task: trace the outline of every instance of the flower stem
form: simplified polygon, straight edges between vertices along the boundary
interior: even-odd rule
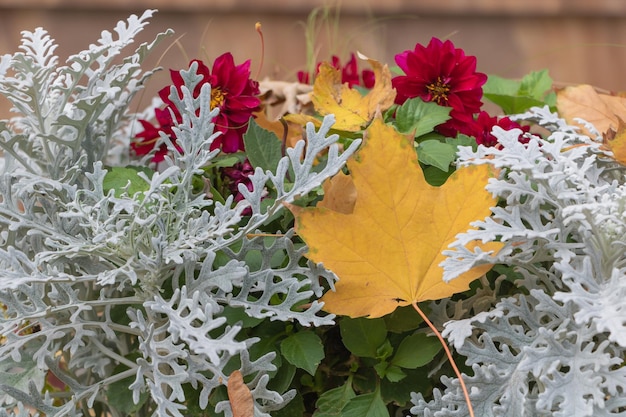
[[[473,407],[472,406],[467,389],[461,374],[453,358],[449,348],[446,342],[441,334],[433,324],[428,318],[425,313],[421,310],[417,304],[417,302],[413,301],[412,305],[425,322],[435,334],[438,338],[451,364],[460,384],[468,409],[470,417],[474,417]]]

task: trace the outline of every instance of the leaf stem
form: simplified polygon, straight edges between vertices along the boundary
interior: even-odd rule
[[[445,340],[441,334],[434,325],[428,318],[424,312],[418,306],[416,301],[413,301],[412,305],[425,322],[435,334],[438,338],[451,364],[460,384],[468,409],[470,417],[474,417],[473,407],[472,406],[468,391],[465,384],[461,374],[453,358],[450,350]]]

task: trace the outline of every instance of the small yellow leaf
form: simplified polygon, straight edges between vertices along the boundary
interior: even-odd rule
[[[254,417],[254,400],[250,390],[244,382],[242,374],[239,370],[235,370],[229,375],[227,386],[227,392],[233,415],[233,417]]]
[[[357,90],[341,83],[341,71],[326,63],[321,65],[314,84],[312,100],[315,108],[320,115],[334,114],[336,118],[334,129],[349,131],[360,131],[372,121],[376,114],[384,111],[393,105],[396,93],[392,86],[391,79],[391,73],[388,67],[373,59],[367,59],[372,67],[375,74],[375,83],[372,89],[364,96]]]
[[[298,113],[300,114],[288,114],[283,117],[283,119],[290,123],[297,124],[303,126],[310,122],[316,127],[321,126],[321,120],[311,115]]]
[[[616,95],[604,94],[598,93],[594,87],[589,85],[576,85],[567,87],[557,92],[557,106],[559,113],[569,124],[581,126],[585,134],[591,134],[582,125],[573,119],[579,118],[593,124],[601,134],[606,132],[611,128],[615,129],[618,125],[618,117],[626,121],[626,98]]]
[[[296,230],[309,247],[308,257],[335,272],[339,278],[335,292],[329,291],[323,297],[326,311],[340,315],[379,317],[392,312],[396,307],[426,300],[440,299],[468,289],[470,282],[487,272],[491,265],[475,268],[448,283],[442,281],[443,271],[439,264],[445,259],[442,253],[454,240],[456,235],[469,229],[470,222],[488,217],[496,201],[484,188],[492,172],[486,165],[458,169],[441,188],[430,186],[425,180],[412,143],[393,128],[376,119],[367,130],[365,143],[355,156],[348,161],[348,166],[356,191],[356,199],[353,210],[348,214],[335,210],[335,203],[296,211]],[[498,242],[480,246],[484,250],[498,251],[501,246]]]
[[[614,159],[618,161],[621,165],[626,165],[626,122],[618,117],[618,125],[616,130],[610,128],[603,136],[603,148],[612,152]]]

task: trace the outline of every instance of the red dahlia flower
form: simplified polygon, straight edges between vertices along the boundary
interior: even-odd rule
[[[477,143],[489,147],[498,146],[499,144],[497,138],[491,133],[494,126],[498,126],[505,130],[511,130],[516,128],[522,130],[523,134],[519,136],[519,141],[523,143],[527,143],[529,139],[524,136],[525,133],[529,132],[530,126],[523,126],[507,117],[492,117],[485,111],[482,110],[474,122],[468,126],[464,133],[475,138]]]
[[[348,83],[348,87],[358,86],[362,86],[368,89],[374,87],[375,78],[374,71],[366,69],[359,72],[357,60],[355,54],[351,53],[349,61],[342,67],[339,57],[333,55],[331,58],[331,65],[336,69],[341,70],[342,76],[342,84]],[[300,71],[297,74],[299,83],[309,84],[311,81],[311,77],[308,72]],[[316,65],[316,71],[318,71],[321,64],[321,62]]]
[[[250,78],[250,60],[245,61],[242,65],[235,65],[232,54],[226,52],[215,60],[211,70],[202,61],[194,60],[198,64],[197,73],[203,77],[193,93],[194,97],[199,97],[201,86],[207,83],[211,84],[211,108],[219,108],[220,112],[214,120],[216,130],[223,133],[212,143],[212,149],[220,148],[223,152],[232,153],[244,149],[243,138],[249,119],[255,111],[259,110],[260,104],[258,83]],[[144,155],[151,151],[161,131],[167,134],[175,142],[175,136],[170,128],[183,120],[178,110],[169,98],[170,85],[159,91],[159,95],[167,107],[163,110],[155,111],[159,126],[154,126],[144,120],[139,120],[145,130],[137,135],[138,141],[130,145],[137,155]],[[179,71],[171,70],[172,81],[178,92],[182,96],[181,88],[184,83]],[[161,161],[167,152],[166,146],[162,146],[157,152],[153,160],[157,162]]]
[[[466,122],[472,119],[473,114],[479,112],[482,105],[482,87],[487,80],[487,76],[482,73],[476,72],[476,56],[466,56],[462,49],[455,48],[452,42],[448,40],[444,42],[433,37],[426,47],[416,43],[414,50],[408,50],[395,56],[395,61],[405,74],[392,79],[392,85],[397,90],[396,103],[401,104],[410,98],[419,97],[424,101],[433,102],[443,106],[452,107],[450,120],[436,128],[439,132],[448,136],[454,136]]]

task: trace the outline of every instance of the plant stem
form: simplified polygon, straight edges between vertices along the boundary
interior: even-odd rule
[[[416,301],[413,301],[412,305],[425,322],[435,334],[438,338],[451,364],[460,384],[468,409],[470,417],[474,417],[473,407],[472,406],[467,389],[461,374],[453,358],[450,350],[445,340],[441,334],[433,324],[428,318],[424,312],[418,306]]]

